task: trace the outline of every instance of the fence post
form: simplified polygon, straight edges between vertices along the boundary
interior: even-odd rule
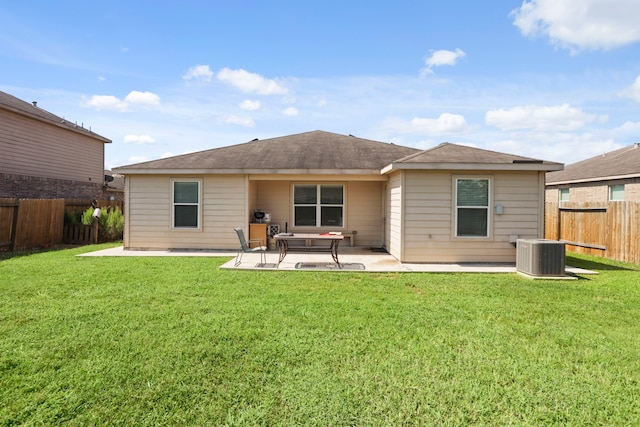
[[[10,240],[10,251],[13,252],[15,248],[16,239],[17,235],[17,227],[19,215],[20,203],[18,199],[15,208],[14,206],[13,213],[12,224]]]

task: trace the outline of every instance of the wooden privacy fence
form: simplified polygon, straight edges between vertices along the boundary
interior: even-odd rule
[[[11,198],[10,199],[4,198],[0,198],[0,250],[11,250],[13,246],[14,232],[16,225],[17,216],[18,200]]]
[[[600,203],[591,202],[587,203],[545,203],[545,235],[546,239],[559,240],[565,242],[568,250],[627,262],[640,263],[640,202],[616,202]]]
[[[85,244],[97,243],[98,239],[98,226],[75,224],[64,224],[65,212],[70,213],[82,212],[91,207],[92,200],[84,199],[28,199],[0,198],[0,250],[23,250],[62,243]],[[97,205],[101,207],[111,207],[118,206],[122,209],[122,201],[100,200]]]
[[[98,224],[97,222],[91,225],[77,224],[65,224],[63,232],[63,242],[71,244],[93,244],[98,242]]]
[[[0,222],[2,241],[4,247],[8,246],[10,250],[24,250],[39,246],[61,243],[64,221],[64,199],[0,199],[0,205],[2,209]]]

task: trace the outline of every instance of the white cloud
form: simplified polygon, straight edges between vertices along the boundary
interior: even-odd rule
[[[437,50],[432,52],[431,56],[425,59],[426,67],[421,70],[421,75],[423,76],[433,73],[433,67],[441,66],[445,65],[452,66],[456,64],[458,60],[467,54],[459,48],[454,51],[444,50]]]
[[[132,91],[123,100],[111,95],[94,95],[82,104],[86,107],[94,108],[98,110],[109,110],[121,112],[126,112],[131,111],[131,104],[150,106],[160,105],[160,97],[154,93],[146,92]]]
[[[471,129],[463,115],[447,113],[443,113],[437,118],[426,118],[414,117],[411,121],[395,120],[387,120],[385,126],[388,131],[403,133],[418,134],[429,136],[439,136],[465,133]]]
[[[546,36],[556,46],[573,50],[585,49],[600,50],[607,50],[640,41],[640,26],[637,19],[640,14],[640,2],[632,0],[525,0],[520,7],[511,12],[515,24],[525,37]]]
[[[252,111],[260,109],[261,105],[260,101],[254,100],[245,100],[239,105],[241,109],[249,111]]]
[[[638,135],[640,135],[640,122],[627,121],[611,131],[612,135],[618,138],[634,141],[638,139]]]
[[[496,127],[504,131],[508,131],[528,129],[533,129],[541,131],[570,131],[580,129],[588,123],[597,119],[596,115],[587,114],[579,109],[571,107],[567,104],[563,104],[556,106],[518,106],[507,110],[503,109],[491,110],[485,114],[485,120],[486,124]]]
[[[172,157],[174,156],[173,153],[169,152],[167,152],[163,153],[160,157],[162,159]]]
[[[252,73],[242,69],[234,70],[228,68],[224,68],[218,72],[217,77],[220,81],[230,84],[245,93],[255,93],[263,95],[285,94],[289,91],[283,86],[274,80],[266,79],[258,74]]]
[[[144,134],[142,135],[127,135],[125,136],[123,141],[124,143],[143,144],[151,144],[155,143],[155,139],[149,135]]]
[[[414,129],[420,133],[433,136],[458,133],[462,133],[468,131],[469,127],[465,119],[462,115],[447,113],[443,113],[436,119],[415,117],[411,120],[411,124]]]
[[[635,101],[640,103],[640,76],[638,76],[635,80],[635,82],[629,87],[624,90],[621,94],[621,96],[627,97],[632,99]]]
[[[282,111],[283,116],[284,115],[289,116],[296,116],[300,113],[299,112],[295,107],[289,107]]]
[[[160,97],[155,94],[150,92],[146,92],[132,91],[125,97],[125,102],[132,104],[136,104],[147,105],[151,106],[160,104]]]
[[[222,119],[223,122],[233,124],[239,125],[245,127],[254,127],[255,125],[254,121],[249,117],[244,117],[233,115],[229,115],[231,116],[224,116]]]
[[[182,77],[183,79],[188,81],[193,80],[200,82],[210,82],[213,76],[213,73],[208,65],[195,65],[197,66],[190,67],[187,71]]]
[[[84,105],[88,107],[94,108],[98,110],[110,110],[122,112],[130,111],[130,107],[128,103],[121,100],[114,96],[108,95],[93,95],[90,99],[84,102]]]

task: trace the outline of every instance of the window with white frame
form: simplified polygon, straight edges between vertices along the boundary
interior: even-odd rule
[[[615,185],[610,185],[609,188],[609,201],[624,201],[625,197],[625,188],[624,184],[619,184]]]
[[[568,188],[561,188],[560,191],[560,202],[569,202],[570,200],[570,189]]]
[[[200,189],[201,183],[197,180],[173,180],[172,185],[173,223],[173,228],[188,229],[196,229],[200,228]]]
[[[344,185],[338,184],[295,184],[293,188],[294,198],[293,212],[294,216],[294,225],[298,227],[344,227]]]
[[[489,237],[490,180],[487,178],[456,178],[456,208],[455,212],[456,228],[456,237]]]

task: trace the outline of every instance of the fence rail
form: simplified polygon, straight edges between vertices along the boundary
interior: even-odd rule
[[[640,263],[640,202],[619,202],[591,203],[545,203],[545,237],[549,239],[558,240],[566,242],[568,250],[634,263]]]

